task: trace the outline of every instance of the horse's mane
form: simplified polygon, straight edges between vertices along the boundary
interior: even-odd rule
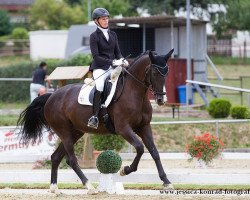
[[[131,63],[129,67],[130,68],[142,57],[147,54],[149,54],[149,50],[146,51],[142,53],[134,59]]]
[[[151,52],[155,55],[156,55],[158,54],[154,51],[150,50],[146,50],[146,51],[142,53],[133,60],[130,64],[129,68],[128,69],[132,67],[140,58],[147,54],[149,54],[149,52]]]

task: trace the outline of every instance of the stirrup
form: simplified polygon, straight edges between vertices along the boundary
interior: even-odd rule
[[[92,128],[97,129],[99,124],[99,121],[97,117],[96,116],[92,116],[88,121],[88,125],[87,126]]]

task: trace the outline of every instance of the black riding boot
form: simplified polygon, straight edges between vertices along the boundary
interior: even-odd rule
[[[93,104],[93,116],[89,119],[88,123],[88,127],[94,128],[97,129],[98,127],[99,122],[98,118],[98,114],[100,110],[101,106],[101,96],[102,92],[97,90],[96,90],[94,95]]]

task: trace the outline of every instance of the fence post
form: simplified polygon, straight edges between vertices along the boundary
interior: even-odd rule
[[[246,43],[246,38],[244,41],[244,60],[246,63],[247,56]]]
[[[243,87],[243,78],[244,77],[240,76],[240,85],[242,89]],[[243,92],[241,90],[240,94],[241,98],[241,104],[243,107]]]
[[[216,137],[219,138],[219,129],[218,125],[219,125],[218,121],[216,119],[215,125],[215,129]]]

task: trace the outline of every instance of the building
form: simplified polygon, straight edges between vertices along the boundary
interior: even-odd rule
[[[12,23],[23,23],[27,22],[28,18],[27,11],[31,5],[36,1],[34,0],[0,0],[0,9],[8,11],[10,15],[10,19]]]

